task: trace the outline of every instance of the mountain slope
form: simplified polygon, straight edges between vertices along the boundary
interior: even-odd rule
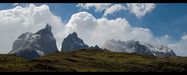
[[[150,55],[164,57],[162,56],[166,57],[171,56],[175,56],[177,55],[173,52],[174,51],[166,46],[164,46],[162,45],[157,47],[153,45],[150,44],[150,43],[135,41],[134,40],[128,41],[122,41],[118,40],[120,41],[113,40],[109,40],[108,42],[107,40],[103,46],[105,48],[115,52],[122,52],[133,53],[145,55]]]
[[[58,52],[57,46],[56,45],[56,41],[51,31],[51,26],[47,24],[45,28],[40,30],[37,32],[33,34],[34,33],[27,32],[20,35],[17,39],[17,40],[14,41],[13,46],[13,50],[8,53],[11,54],[15,54],[19,56],[23,57],[27,59],[30,59],[37,58],[37,57],[49,54],[56,52]]]
[[[61,51],[74,51],[80,49],[88,48],[89,46],[85,44],[83,40],[78,37],[76,32],[72,32],[74,33],[71,33],[63,40],[62,45]]]
[[[82,49],[77,51],[71,52],[66,52],[56,53],[40,57],[36,59],[30,60],[24,60],[20,58],[13,55],[0,55],[0,71],[7,71],[16,72],[14,71],[22,72],[26,71],[33,72],[59,72],[107,72],[148,72],[152,71],[157,72],[172,72],[187,71],[187,58],[183,57],[157,57],[145,55],[132,54],[128,53],[124,53],[112,52],[108,50],[88,49]]]

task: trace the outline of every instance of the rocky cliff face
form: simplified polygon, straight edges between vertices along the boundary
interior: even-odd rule
[[[109,40],[111,41],[107,41],[104,45],[103,47],[112,51],[121,52],[133,53],[145,55],[161,56],[175,56],[177,55],[173,52],[174,51],[166,46],[161,45],[160,47],[156,47],[148,43],[136,41],[121,41]]]
[[[17,40],[14,41],[13,46],[13,50],[8,53],[10,54],[15,54],[22,57],[27,59],[31,59],[41,56],[52,53],[57,52],[58,52],[57,46],[56,45],[56,41],[51,31],[51,26],[47,24],[45,28],[40,30],[34,34],[29,32],[24,33],[20,35],[17,39]]]
[[[72,51],[80,49],[89,48],[89,46],[84,43],[83,40],[78,37],[76,32],[74,32],[70,34],[63,40],[62,45],[61,51]]]

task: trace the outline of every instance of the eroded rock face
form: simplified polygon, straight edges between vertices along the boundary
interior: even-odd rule
[[[138,54],[146,55],[161,56],[167,57],[168,56],[175,56],[177,55],[173,52],[174,51],[166,46],[161,45],[160,47],[156,47],[148,43],[136,41],[120,41],[110,40],[106,42],[103,47],[112,51],[119,52],[135,53]]]
[[[70,34],[63,40],[62,45],[61,51],[74,51],[80,49],[88,48],[89,46],[84,43],[83,40],[78,37],[76,32],[74,32]]]
[[[20,35],[17,39],[17,40],[14,41],[13,46],[13,50],[8,53],[10,54],[15,54],[24,58],[29,59],[37,58],[37,57],[52,53],[57,52],[58,52],[57,46],[56,45],[56,41],[51,31],[51,26],[47,24],[45,28],[40,30],[34,34],[29,32],[24,33]]]

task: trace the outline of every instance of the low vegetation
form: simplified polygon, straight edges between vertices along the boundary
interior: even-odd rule
[[[26,60],[21,58],[14,55],[0,55],[0,71],[3,72],[178,72],[187,71],[187,58],[185,57],[160,57],[148,56],[133,54],[125,53],[111,52],[106,50],[88,49],[82,49],[82,50],[71,52],[65,52],[57,53],[45,56],[43,56],[39,58],[31,60]]]

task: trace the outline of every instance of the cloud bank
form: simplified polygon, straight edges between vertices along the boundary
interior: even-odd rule
[[[169,44],[169,47],[175,50],[176,53],[181,56],[187,56],[187,35],[183,35],[179,41],[177,43]]]
[[[66,36],[70,33],[75,32],[77,32],[79,37],[83,39],[85,43],[91,46],[97,45],[102,46],[106,41],[111,40],[111,39],[124,41],[133,40],[139,41],[146,42],[150,43],[156,46],[164,45],[168,46],[173,49],[176,53],[177,55],[181,55],[184,56],[187,54],[185,50],[187,49],[186,44],[187,46],[187,36],[183,36],[180,41],[177,42],[173,44],[172,41],[172,37],[171,37],[168,35],[164,35],[160,37],[158,37],[154,36],[151,30],[147,28],[139,27],[134,27],[128,23],[128,21],[124,18],[109,19],[105,18],[100,18],[96,19],[94,16],[87,12],[83,11],[84,12],[80,12],[73,14],[68,23],[66,24],[65,29],[62,36]]]
[[[5,53],[9,52],[12,48],[13,41],[20,35],[25,32],[33,32],[33,33],[45,27],[46,23],[49,23],[53,27],[52,31],[56,37],[57,41],[60,42],[59,40],[62,40],[55,34],[58,32],[62,32],[63,28],[63,24],[58,16],[56,16],[52,13],[47,5],[36,6],[32,4],[29,5],[25,7],[17,6],[15,8],[3,10],[0,10],[0,35],[1,33],[0,42],[0,51],[1,53]]]
[[[69,33],[76,32],[77,32],[79,36],[83,39],[84,39],[85,43],[89,44],[90,45],[103,45],[105,41],[113,39],[120,40],[136,40],[143,41],[147,42],[152,40],[153,36],[151,31],[149,29],[140,27],[132,27],[125,18],[119,18],[110,20],[106,18],[102,18],[96,19],[94,16],[87,12],[78,12],[80,13],[73,14],[69,21],[65,27],[65,29],[63,33],[66,37]]]

